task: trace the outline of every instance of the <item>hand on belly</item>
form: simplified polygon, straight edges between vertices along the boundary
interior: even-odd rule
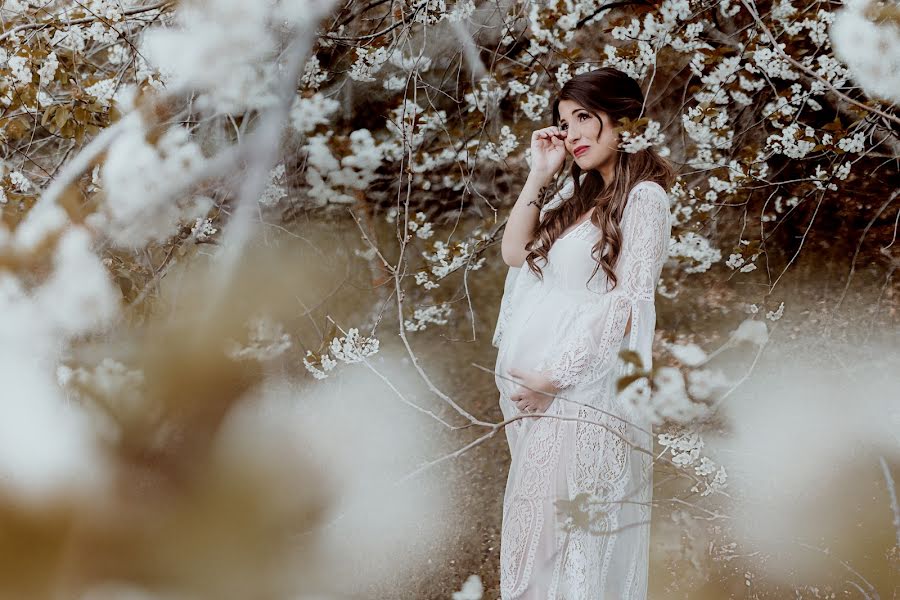
[[[555,386],[545,374],[537,371],[520,370],[516,368],[509,368],[508,375],[516,381],[515,389],[510,398],[520,411],[531,413],[541,413],[546,412],[559,390]]]

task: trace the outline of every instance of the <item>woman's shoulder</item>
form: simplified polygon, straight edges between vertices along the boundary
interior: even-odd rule
[[[667,223],[670,219],[670,198],[665,188],[655,181],[645,180],[634,185],[630,191],[623,215],[623,222],[634,223]]]
[[[670,207],[670,198],[665,188],[655,181],[649,180],[645,180],[637,183],[632,187],[629,193],[626,205],[626,212],[631,206],[632,210],[639,208],[645,210],[649,209],[664,210],[668,211]]]
[[[629,197],[654,197],[658,199],[664,199],[668,202],[669,198],[668,193],[664,187],[657,182],[652,180],[643,180],[633,185],[629,193]]]

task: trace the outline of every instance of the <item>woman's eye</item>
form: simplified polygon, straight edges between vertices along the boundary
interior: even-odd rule
[[[587,114],[586,113],[582,113],[579,115],[579,119],[581,119],[583,117],[587,117]]]

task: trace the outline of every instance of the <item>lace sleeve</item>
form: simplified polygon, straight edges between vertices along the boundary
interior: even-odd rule
[[[566,325],[556,345],[542,369],[559,389],[595,381],[604,376],[617,362],[618,352],[622,345],[629,316],[632,322],[626,346],[639,353],[646,368],[650,366],[652,341],[655,327],[655,287],[667,255],[671,227],[668,197],[662,187],[652,182],[641,182],[632,189],[622,220],[622,248],[616,267],[618,282],[613,290],[598,297],[597,301],[580,305],[565,321]]]

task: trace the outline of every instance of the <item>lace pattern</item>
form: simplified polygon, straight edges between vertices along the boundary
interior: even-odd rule
[[[655,286],[667,254],[670,226],[668,199],[661,187],[652,182],[642,182],[633,189],[625,209],[622,222],[623,238],[622,249],[616,268],[618,282],[616,288],[607,294],[600,296],[597,301],[578,306],[577,311],[567,321],[565,334],[561,336],[543,366],[553,382],[561,389],[596,380],[605,375],[613,366],[630,316],[633,328],[641,312],[653,311]]]
[[[529,583],[538,546],[544,533],[544,513],[542,505],[551,494],[550,485],[553,473],[557,467],[561,442],[561,428],[563,421],[542,418],[531,421],[522,458],[517,462],[521,463],[512,493],[508,494],[504,504],[501,537],[501,598],[517,598]],[[547,413],[558,414],[558,405],[553,403]]]
[[[553,251],[543,284],[520,269],[510,269],[493,342],[498,350],[498,373],[522,356],[541,350],[537,366],[550,376],[574,403],[554,400],[547,413],[596,421],[602,425],[550,418],[522,419],[507,431],[513,460],[503,508],[500,566],[502,600],[550,600],[645,599],[649,537],[649,505],[622,500],[649,500],[649,459],[631,449],[621,436],[632,440],[635,431],[615,415],[630,418],[616,403],[615,380],[624,367],[616,356],[623,343],[641,354],[648,368],[655,321],[654,299],[655,285],[666,256],[670,228],[667,195],[656,183],[643,182],[633,188],[622,219],[623,247],[616,269],[619,285],[610,292],[585,294],[583,289],[569,288],[582,272],[574,269],[594,266],[589,250],[598,231],[588,219],[555,242],[566,249]],[[609,509],[594,515],[590,529],[562,527],[554,504],[559,497],[571,500],[585,491]],[[500,404],[506,418],[518,413],[498,379],[501,392]],[[534,323],[543,320],[552,324],[544,329]],[[625,329],[630,316],[632,326],[626,339]],[[603,283],[602,272],[595,279]]]

